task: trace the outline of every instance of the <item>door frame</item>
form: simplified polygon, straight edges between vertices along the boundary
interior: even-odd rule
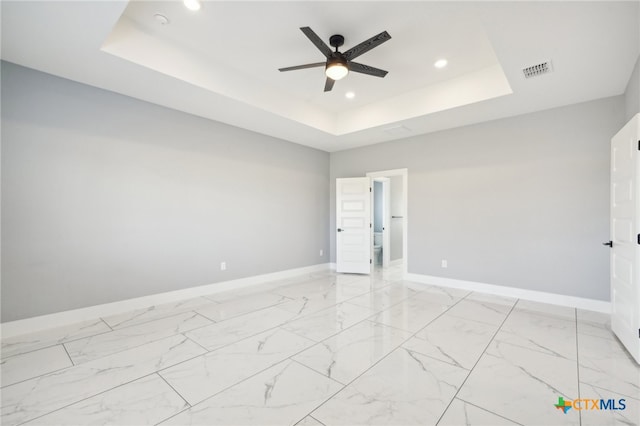
[[[372,187],[373,187],[371,204],[372,208],[372,217],[375,219],[375,183],[377,182],[381,184],[382,192],[382,233],[383,237],[382,246],[382,267],[385,268],[389,266],[390,262],[390,232],[391,228],[390,219],[390,178],[384,177],[376,177],[372,179]],[[375,256],[372,248],[373,267],[375,265]],[[375,238],[372,236],[372,246],[375,246]],[[373,221],[374,225],[373,234],[375,234],[375,220]]]
[[[408,271],[408,245],[407,241],[409,224],[408,207],[408,168],[402,168],[400,169],[395,169],[380,171],[369,172],[365,174],[370,180],[372,187],[373,187],[373,178],[388,178],[396,176],[402,176],[403,188],[402,195],[403,217],[402,219],[403,225],[403,275],[406,275]],[[371,257],[373,260],[373,228],[371,231]],[[373,209],[371,209],[371,223],[373,223]]]

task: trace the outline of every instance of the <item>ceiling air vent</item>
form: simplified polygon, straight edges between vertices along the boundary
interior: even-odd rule
[[[383,129],[383,131],[391,135],[395,136],[405,134],[411,132],[411,129],[403,125],[398,125],[389,127]]]
[[[531,78],[546,74],[552,72],[552,68],[551,61],[545,61],[545,62],[524,68],[522,69],[525,78]]]

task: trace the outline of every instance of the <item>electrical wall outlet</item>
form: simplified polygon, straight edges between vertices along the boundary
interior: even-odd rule
[[[227,267],[226,262],[221,262],[220,265],[220,270],[222,271],[226,270]]]
[[[445,259],[444,258],[441,262],[441,267],[443,268],[447,268],[448,266],[448,261]]]
[[[323,255],[323,249],[320,249],[319,254],[322,258]]]

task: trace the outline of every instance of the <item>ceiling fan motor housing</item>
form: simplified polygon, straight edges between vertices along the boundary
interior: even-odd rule
[[[326,64],[326,68],[328,68],[337,64],[340,64],[345,67],[349,68],[348,63],[348,62],[341,53],[337,53],[327,60]]]
[[[336,53],[338,48],[344,44],[344,37],[341,35],[336,34],[331,36],[329,42],[330,40],[330,45],[335,48],[336,48]]]

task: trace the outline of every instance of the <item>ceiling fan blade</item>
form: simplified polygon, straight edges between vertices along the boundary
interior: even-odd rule
[[[301,30],[319,50],[323,53],[325,57],[330,58],[333,52],[330,47],[326,45],[318,35],[309,27],[300,27]]]
[[[325,84],[324,91],[325,92],[331,91],[334,85],[335,81],[335,80],[332,79],[328,77],[327,76]]]
[[[354,62],[349,62],[349,67],[350,71],[361,73],[373,76],[380,77],[385,77],[388,72],[384,70],[373,67],[366,65]]]
[[[321,63],[316,63],[301,65],[282,68],[278,70],[282,72],[288,71],[304,69],[318,67],[322,66],[326,66],[326,62],[319,62]]]
[[[351,60],[365,53],[374,48],[387,41],[392,38],[391,37],[386,30],[379,34],[365,41],[346,51],[343,55],[347,60]]]

